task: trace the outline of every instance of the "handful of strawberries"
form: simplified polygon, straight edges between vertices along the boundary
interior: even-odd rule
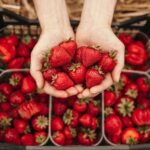
[[[46,81],[47,81],[58,90],[65,90],[71,87],[75,84],[82,84],[86,85],[87,88],[90,88],[101,83],[104,79],[105,78],[105,74],[109,72],[112,72],[117,62],[115,61],[116,51],[112,51],[108,53],[104,52],[98,47],[97,48],[89,47],[84,46],[77,49],[77,45],[75,41],[71,40],[58,44],[60,45],[53,47],[50,51],[46,56],[46,60],[43,64],[43,76]]]

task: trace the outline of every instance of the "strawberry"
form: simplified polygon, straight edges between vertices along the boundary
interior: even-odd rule
[[[37,115],[39,116],[35,116],[32,120],[32,125],[33,129],[37,131],[41,131],[47,129],[48,125],[48,118],[42,115]]]
[[[100,112],[100,105],[99,101],[93,100],[91,100],[88,105],[87,111],[91,116],[96,117],[97,117]]]
[[[67,140],[75,138],[77,135],[76,129],[69,126],[65,126],[67,127],[64,127],[63,134],[64,132],[65,137]]]
[[[28,122],[22,119],[15,119],[13,123],[14,125],[14,127],[19,134],[24,134],[22,133],[26,134],[30,132],[30,128]]]
[[[12,125],[11,124],[12,119],[8,113],[6,112],[0,112],[0,128],[6,128]]]
[[[34,92],[36,89],[36,84],[34,80],[31,75],[27,75],[29,76],[24,77],[23,82],[22,80],[21,90],[24,94],[25,92],[25,94]]]
[[[86,99],[79,99],[74,102],[74,107],[73,105],[74,110],[75,110],[80,113],[82,113],[86,111],[87,107],[88,100]]]
[[[52,135],[52,137],[55,143],[60,145],[64,145],[65,143],[65,136],[62,132],[58,131],[56,133],[55,131]]]
[[[2,102],[4,103],[0,103],[0,110],[6,112],[12,111],[11,110],[12,106],[11,105],[9,102]]]
[[[66,98],[64,102],[67,102],[68,107],[73,108],[74,106],[75,101],[77,101],[77,96],[71,96],[67,98],[67,100]]]
[[[65,90],[73,86],[75,84],[73,82],[66,73],[60,72],[58,73],[52,77],[52,80],[51,85],[52,85],[58,90]]]
[[[81,56],[82,62],[85,67],[88,67],[93,65],[99,61],[100,61],[102,55],[100,51],[100,50],[95,49],[90,47],[83,47]]]
[[[18,112],[18,108],[17,107],[13,109],[12,109],[10,113],[13,118],[17,118],[18,119],[20,117]]]
[[[125,86],[130,82],[128,77],[125,73],[121,73],[120,77],[120,81],[119,81],[122,87],[123,86],[124,87]]]
[[[131,97],[129,98],[134,98],[135,100],[138,96],[138,92],[139,92],[138,86],[134,83],[129,83],[125,88],[125,95]]]
[[[91,127],[91,125],[92,117],[88,114],[82,114],[84,115],[80,116],[79,121],[80,124],[85,127]]]
[[[124,129],[125,128],[132,127],[133,125],[132,119],[130,117],[124,116],[126,117],[122,117],[122,121]]]
[[[82,131],[78,133],[78,140],[79,144],[84,145],[88,145],[86,146],[91,145],[97,142],[95,141],[96,139],[96,135],[95,130],[85,129],[85,131]]]
[[[72,63],[68,70],[69,74],[69,75],[73,81],[77,84],[79,84],[83,83],[85,79],[86,69],[82,64],[78,63]]]
[[[58,46],[54,47],[51,49],[49,60],[50,66],[55,67],[59,67],[67,64],[71,62],[71,57],[69,53],[62,47]]]
[[[48,115],[49,111],[49,110],[48,106],[44,103],[40,102],[39,104],[38,102],[40,109],[40,115]]]
[[[22,92],[18,90],[19,91],[16,91],[10,95],[10,99],[9,99],[11,104],[15,105],[16,104],[20,104],[25,101],[25,98]]]
[[[109,115],[105,120],[105,130],[108,135],[120,135],[122,131],[122,123],[120,118],[116,115]]]
[[[7,95],[9,96],[11,94],[13,90],[11,85],[7,83],[1,83],[0,86],[0,93],[4,93],[2,94]]]
[[[80,62],[81,63],[82,62],[81,58],[82,60],[82,53],[83,49],[87,48],[85,47],[82,47],[78,48],[76,52],[75,59],[76,62]]]
[[[128,97],[125,96],[119,99],[118,100],[117,104],[115,106],[115,111],[119,114],[123,116],[127,116],[130,117],[132,112],[133,112],[134,108],[135,108],[134,101],[134,100]]]
[[[39,145],[40,144],[44,143],[44,142],[47,138],[47,133],[44,131],[37,131],[39,132],[35,132],[34,135],[35,143]]]
[[[13,128],[8,128],[5,133],[4,138],[5,142],[11,144],[20,144],[20,140],[18,132]]]
[[[67,108],[67,106],[63,103],[57,100],[58,101],[54,100],[53,105],[53,110],[54,114],[58,116],[62,116],[66,110]]]
[[[19,69],[23,68],[23,67],[25,60],[23,57],[15,57],[15,58],[11,60],[8,64],[8,68],[11,69]]]
[[[7,37],[4,37],[0,39],[0,43],[4,43],[8,45],[15,46],[17,46],[19,40],[17,36],[18,35],[13,35],[13,34]]]
[[[79,119],[78,121],[79,117],[79,115],[77,111],[69,109],[66,109],[68,110],[64,113],[63,118],[64,124],[65,124],[72,127],[77,127]]]
[[[20,87],[24,76],[20,73],[19,72],[16,72],[12,73],[9,79],[9,84],[14,88],[19,88]]]
[[[38,104],[36,102],[30,101],[32,102],[25,102],[21,104],[18,108],[18,112],[21,118],[27,120],[31,119],[31,117],[39,113],[40,112],[40,108]]]
[[[63,130],[64,124],[61,118],[57,117],[53,118],[52,117],[51,124],[51,130],[54,131],[59,131]]]
[[[150,108],[150,100],[145,98],[140,98],[138,101],[138,106],[141,108]]]
[[[90,128],[93,130],[94,130],[98,129],[99,125],[98,119],[96,117],[92,117],[91,120],[91,124]]]
[[[27,135],[23,135],[21,138],[21,144],[25,146],[28,146],[26,145],[30,146],[35,145],[35,140],[32,134],[25,134]]]
[[[105,117],[108,117],[110,115],[114,115],[115,113],[114,109],[111,107],[105,107],[104,112]]]
[[[74,56],[77,48],[77,45],[75,41],[73,40],[70,40],[66,41],[60,44],[60,47],[63,47],[73,59]]]
[[[113,51],[108,54],[108,53],[103,54],[101,59],[98,64],[98,65],[102,70],[103,71],[106,73],[108,72],[112,72],[116,65],[115,56],[116,58],[116,51]]]
[[[140,137],[138,130],[132,127],[128,127],[130,128],[126,128],[122,133],[122,135],[121,139],[123,144],[128,144],[130,145],[133,144],[131,145],[139,143]]]
[[[105,91],[104,94],[104,99],[105,107],[109,107],[114,105],[116,103],[117,99],[116,94],[114,92],[110,91]]]
[[[59,70],[56,68],[48,68],[50,69],[44,70],[43,75],[44,79],[50,82],[52,81],[52,77],[56,74],[57,74]]]
[[[17,46],[17,50],[18,56],[23,57],[29,57],[30,55],[30,51],[28,47],[23,43],[19,43],[18,48]]]
[[[138,130],[140,134],[140,143],[144,143],[149,142],[150,138],[150,127],[148,126],[140,126],[142,127],[138,127]]]
[[[103,73],[101,72],[97,66],[94,68],[92,68],[87,70],[85,80],[86,78],[86,87],[89,88],[90,88],[101,83],[104,79]]]
[[[118,35],[118,38],[122,41],[125,46],[126,46],[132,43],[133,41],[132,37],[124,33],[122,33]]]
[[[39,95],[38,93],[38,97],[40,97],[40,101],[41,103],[45,103],[48,102],[49,98],[49,95],[48,95],[44,93],[40,93]]]
[[[120,144],[120,140],[121,136],[119,135],[108,135],[108,140],[115,144]]]

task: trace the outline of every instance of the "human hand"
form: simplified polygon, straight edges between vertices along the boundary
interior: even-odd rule
[[[94,25],[90,26],[89,24],[84,24],[84,26],[82,25],[81,24],[77,30],[76,37],[76,39],[78,46],[100,46],[100,48],[104,51],[108,52],[114,50],[118,51],[117,52],[116,58],[117,64],[112,73],[110,74],[111,73],[106,74],[104,81],[99,85],[93,87],[89,89],[88,88],[84,89],[84,91],[77,96],[80,98],[94,97],[109,87],[114,83],[112,82],[118,82],[120,77],[121,70],[123,69],[124,63],[124,46],[121,42],[115,35],[112,30],[109,26],[98,26]]]
[[[66,40],[70,38],[74,38],[74,35],[72,30],[70,26],[70,29],[69,27],[65,30],[55,26],[55,27],[52,28],[52,30],[46,30],[46,32],[43,32],[40,37],[37,43],[32,52],[31,57],[31,66],[30,70],[31,74],[35,80],[37,84],[38,88],[43,89],[46,93],[56,97],[65,98],[74,95],[78,94],[77,93],[82,91],[82,89],[80,85],[75,85],[75,86],[70,88],[65,91],[61,90],[57,90],[46,81],[46,82],[44,81],[41,70],[42,70],[42,62],[44,61],[45,55],[51,48]]]

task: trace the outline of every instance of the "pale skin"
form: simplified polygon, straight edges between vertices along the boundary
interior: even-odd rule
[[[65,1],[63,0],[46,0],[42,1],[42,5],[40,0],[34,0],[34,2],[37,13],[40,23],[42,31],[38,42],[34,48],[32,52],[31,59],[31,66],[30,70],[31,74],[36,81],[37,85],[40,89],[43,89],[46,93],[56,97],[65,98],[74,95],[78,95],[78,98],[83,98],[94,97],[110,86],[115,82],[119,81],[121,71],[124,65],[124,46],[117,37],[116,37],[111,28],[111,24],[114,11],[116,3],[116,0],[85,0],[83,9],[81,19],[79,26],[75,35],[71,27],[68,16]],[[82,85],[76,85],[64,91],[57,90],[48,83],[44,81],[41,71],[42,65],[42,61],[44,57],[45,52],[49,51],[52,47],[56,45],[65,40],[69,39],[70,37],[77,40],[76,41],[79,46],[83,45],[88,46],[92,46],[94,45],[99,46],[106,51],[117,50],[117,57],[116,55],[117,64],[114,70],[111,74],[107,74],[105,80],[99,85],[93,87],[89,89],[83,89]]]

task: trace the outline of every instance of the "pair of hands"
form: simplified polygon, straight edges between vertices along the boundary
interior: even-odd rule
[[[123,69],[124,63],[124,46],[121,42],[115,35],[110,27],[104,26],[100,26],[87,24],[85,25],[79,25],[75,36],[71,26],[65,27],[62,25],[54,26],[54,27],[49,29],[49,30],[42,31],[41,35],[38,41],[38,42],[34,48],[31,55],[31,66],[30,71],[37,84],[38,88],[42,89],[48,94],[57,97],[62,98],[66,98],[70,96],[77,95],[78,95],[78,98],[83,98],[94,97],[113,84],[113,82],[118,82],[120,77],[121,70]],[[96,45],[100,46],[103,50],[108,52],[108,50],[117,50],[117,57],[116,55],[117,64],[115,68],[112,73],[113,74],[108,73],[106,76],[104,81],[99,85],[93,87],[89,89],[85,89],[80,85],[74,85],[76,86],[70,88],[65,91],[59,90],[57,90],[47,82],[44,81],[41,70],[42,68],[42,63],[44,59],[45,53],[46,53],[53,47],[66,40],[70,38],[77,40],[76,41],[79,47],[80,46],[91,46]]]

